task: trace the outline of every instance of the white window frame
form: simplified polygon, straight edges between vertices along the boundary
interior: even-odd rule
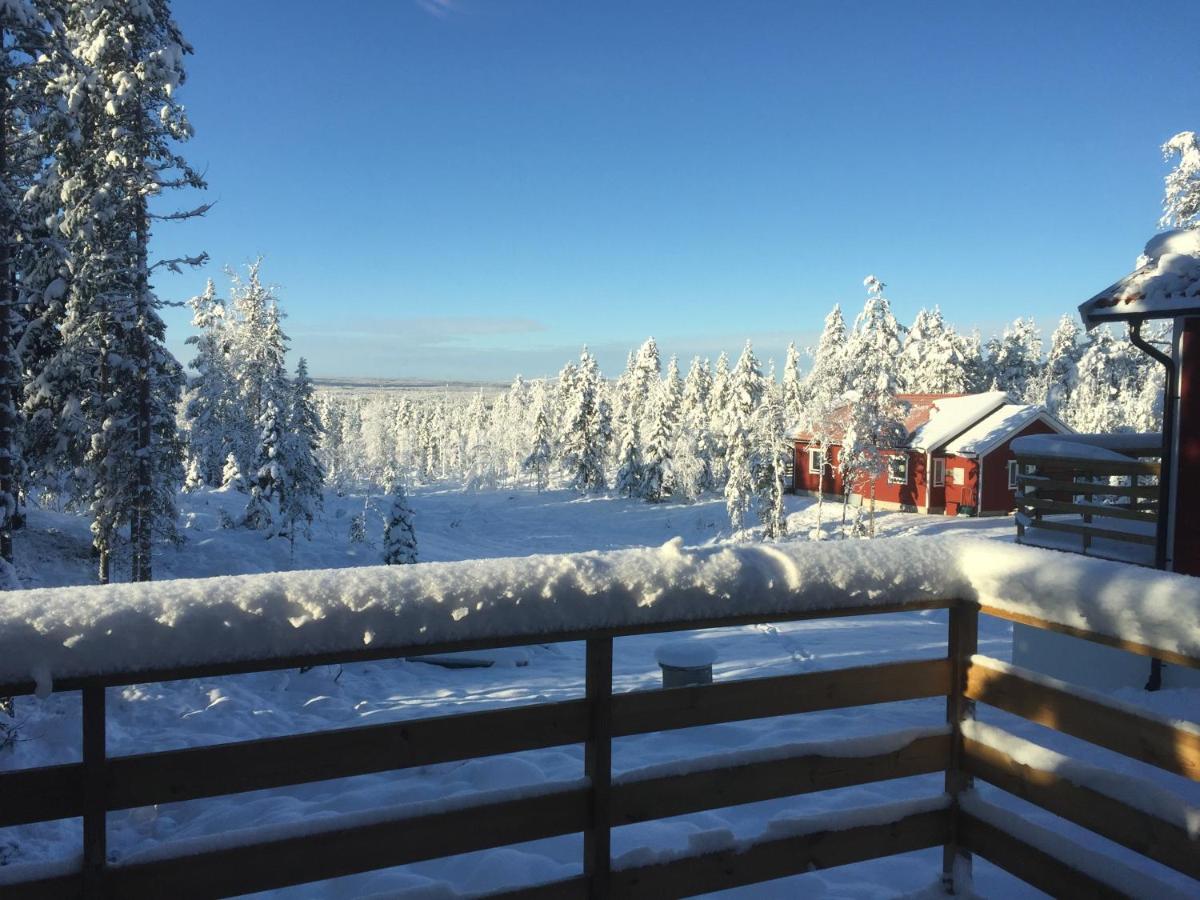
[[[944,487],[946,482],[945,478],[946,474],[946,461],[944,457],[933,457],[930,464],[931,470],[931,479],[930,483],[932,487]]]
[[[887,465],[887,479],[889,484],[908,484],[910,476],[909,467],[909,459],[907,453],[889,455]],[[903,464],[903,478],[894,477],[893,472],[893,461],[900,460]]]
[[[815,474],[823,476],[825,465],[825,457],[823,449],[810,447],[808,450],[808,470],[810,475]],[[819,456],[820,462],[815,462]]]
[[[1007,462],[1008,482],[1008,490],[1016,490],[1019,484],[1018,480],[1019,470],[1018,462],[1014,459]]]

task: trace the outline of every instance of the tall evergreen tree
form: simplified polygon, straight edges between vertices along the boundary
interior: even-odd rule
[[[1053,414],[1061,416],[1068,403],[1071,386],[1075,381],[1077,367],[1085,349],[1081,337],[1081,330],[1074,317],[1064,315],[1052,335],[1050,349],[1039,380],[1037,400]]]
[[[869,494],[869,535],[874,536],[876,493],[876,481],[887,465],[887,450],[895,447],[902,438],[901,411],[896,397],[899,382],[898,359],[901,349],[899,327],[883,294],[885,285],[872,275],[863,281],[869,293],[864,309],[857,319],[847,349],[850,373],[848,398],[850,402],[848,426],[842,442],[842,466],[847,483],[866,486]]]
[[[1042,369],[1042,340],[1040,332],[1032,319],[1018,318],[1004,331],[1003,335],[988,342],[987,371],[994,389],[1005,391],[1015,403],[1037,402],[1038,388],[1038,377]]]
[[[407,497],[403,484],[397,480],[390,489],[391,503],[385,526],[383,538],[383,559],[386,564],[391,565],[416,563],[418,558],[417,540],[415,535],[414,514]]]
[[[583,493],[602,492],[606,487],[604,461],[611,438],[611,408],[603,393],[602,377],[597,362],[585,346],[582,352],[574,381],[567,419],[567,430],[564,438],[563,459],[565,470],[575,489]]]
[[[1166,177],[1163,205],[1164,212],[1159,224],[1163,228],[1200,228],[1200,135],[1193,131],[1186,131],[1175,135],[1161,146],[1165,159],[1179,158],[1177,164]]]
[[[318,458],[322,429],[314,403],[312,382],[309,378],[306,361],[302,356],[298,362],[295,377],[291,386],[291,407],[288,419],[289,428],[283,442],[283,455],[287,492],[281,499],[281,516],[289,541],[294,545],[298,530],[311,540],[311,523],[323,506],[324,470]]]

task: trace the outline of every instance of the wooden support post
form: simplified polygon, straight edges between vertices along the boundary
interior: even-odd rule
[[[83,896],[88,900],[104,897],[104,872],[107,851],[106,840],[106,772],[105,687],[101,684],[92,684],[82,688],[83,824]]]
[[[973,778],[966,773],[964,765],[964,744],[961,729],[962,722],[974,717],[974,702],[966,698],[968,672],[971,657],[977,652],[979,607],[970,602],[960,602],[949,610],[948,653],[951,669],[951,683],[947,701],[947,720],[952,729],[949,764],[945,775],[945,791],[951,797],[949,839],[944,847],[942,880],[946,893],[955,894],[966,886],[955,884],[956,875],[970,872],[971,858],[969,851],[965,850],[960,831],[961,817],[959,798],[962,792],[972,788]]]
[[[602,900],[610,895],[611,842],[610,827],[611,820],[612,676],[613,641],[609,638],[588,639],[586,646],[586,696],[589,706],[589,727],[585,750],[585,775],[590,781],[589,822],[584,834],[584,873],[588,883],[588,896],[594,900]]]

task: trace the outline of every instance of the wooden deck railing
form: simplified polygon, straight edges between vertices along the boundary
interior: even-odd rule
[[[976,853],[1051,894],[1114,895],[1114,889],[1097,876],[990,822],[967,802],[974,778],[1008,791],[1194,878],[1200,878],[1200,845],[1179,825],[1058,775],[1030,767],[970,736],[963,724],[981,702],[1189,778],[1200,779],[1200,735],[1062,688],[976,654],[978,614],[1017,617],[989,606],[947,601],[819,610],[772,621],[948,608],[947,654],[940,658],[632,693],[612,693],[613,638],[650,629],[612,629],[587,635],[585,695],[580,699],[131,756],[106,754],[106,689],[147,680],[146,673],[118,673],[61,684],[83,692],[82,763],[0,773],[0,827],[82,816],[82,855],[53,871],[0,870],[0,892],[5,898],[212,897],[266,890],[560,835],[583,833],[581,875],[494,895],[510,898],[682,897],[940,845],[947,880],[957,858]],[[570,744],[584,745],[585,779],[532,793],[500,792],[450,805],[349,814],[292,830],[232,832],[202,846],[164,844],[156,856],[125,863],[108,859],[106,817],[112,811]],[[949,729],[924,734],[886,752],[839,754],[836,749],[705,766],[700,759],[681,773],[612,779],[611,746],[617,737],[703,725],[931,697],[945,697]],[[935,772],[946,772],[944,801],[845,827],[768,834],[759,840],[629,867],[612,867],[610,833],[614,827],[705,810]],[[154,672],[157,680],[290,668],[307,660],[294,658]],[[1107,637],[1100,640],[1198,668],[1200,661]],[[459,651],[504,643],[495,639],[450,645]],[[755,620],[741,616],[702,623],[710,627]],[[695,629],[698,623],[681,621],[652,631]],[[0,694],[28,692],[30,685],[0,685]],[[365,650],[343,659],[380,658]],[[551,634],[538,643],[581,636]]]
[[[1155,529],[1158,518],[1159,494],[1158,478],[1161,470],[1161,455],[1141,452],[1125,461],[1077,459],[1016,454],[1018,490],[1016,497],[1018,542],[1036,544],[1042,539],[1037,531],[1076,536],[1079,540],[1079,552],[1103,556],[1112,554],[1095,553],[1093,541],[1100,539],[1153,548],[1156,542]]]

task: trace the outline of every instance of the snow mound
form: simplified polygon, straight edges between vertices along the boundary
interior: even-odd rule
[[[1200,658],[1200,579],[1030,547],[967,537],[900,537],[881,540],[687,548],[674,541],[661,548],[179,580],[151,583],[13,591],[0,595],[0,687],[36,682],[43,692],[57,679],[352,652],[369,645],[372,652],[466,649],[465,642],[528,643],[598,629],[644,628],[659,624],[699,622],[736,614],[778,618],[845,608],[962,598]]]
[[[701,640],[681,640],[669,642],[659,646],[655,651],[656,661],[661,666],[684,669],[702,668],[713,665],[717,658],[716,650]]]

